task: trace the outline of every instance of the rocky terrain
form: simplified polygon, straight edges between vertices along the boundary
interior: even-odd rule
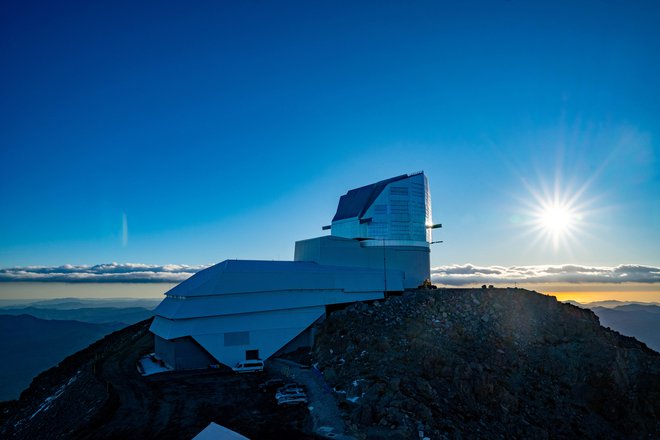
[[[323,372],[326,392],[336,398],[348,432],[356,439],[439,439],[660,438],[660,355],[640,342],[600,326],[593,312],[557,302],[555,298],[520,289],[440,289],[412,292],[370,304],[356,304],[332,313],[317,329],[316,345],[311,352],[298,351],[299,362],[313,362]],[[140,356],[153,350],[153,338],[148,332],[149,320],[115,332],[63,361],[59,366],[38,375],[18,400],[0,406],[0,438],[29,439],[191,438],[213,420],[252,439],[312,439],[308,408],[278,408],[273,397],[256,389],[269,375],[236,375],[219,370],[167,373],[146,378],[139,375],[134,365]]]
[[[369,305],[358,304],[332,314],[320,327],[313,355],[329,384],[335,389],[349,426],[356,438],[493,438],[660,438],[660,355],[636,340],[601,327],[594,312],[558,302],[555,298],[520,289],[455,289],[409,294]]]
[[[230,371],[211,369],[192,372],[166,373],[150,377],[142,377],[137,373],[136,362],[140,356],[153,351],[153,336],[148,331],[150,319],[111,334],[63,361],[59,365],[37,376],[18,401],[6,402],[0,406],[0,438],[25,439],[190,439],[213,421],[236,431],[252,439],[301,439],[314,438],[308,432],[308,413],[306,408],[278,408],[273,395],[258,391],[258,384],[267,379],[266,375],[236,375]]]

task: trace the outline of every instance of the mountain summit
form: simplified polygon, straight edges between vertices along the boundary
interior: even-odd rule
[[[353,431],[371,438],[414,438],[422,431],[431,438],[658,438],[660,431],[660,355],[636,340],[600,326],[598,317],[591,311],[559,302],[553,297],[521,289],[444,289],[435,291],[405,295],[370,305],[357,304],[330,316],[318,334],[314,355],[327,380],[345,399],[343,406]]]
[[[556,298],[520,289],[440,289],[427,291],[413,291],[370,304],[358,303],[331,313],[316,330],[316,342],[309,355],[327,382],[326,392],[335,396],[348,433],[357,439],[552,438],[660,438],[660,355],[640,342],[600,326],[597,316],[589,310],[557,302]],[[213,421],[253,439],[314,438],[307,408],[278,408],[272,396],[258,391],[258,384],[269,376],[237,375],[220,370],[167,373],[149,378],[141,377],[134,366],[138,357],[154,349],[148,330],[148,320],[116,332],[38,376],[19,400],[3,405],[0,437],[24,439],[41,438],[75,439],[82,438],[191,438]]]

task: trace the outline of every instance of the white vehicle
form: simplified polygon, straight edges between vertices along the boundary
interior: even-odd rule
[[[278,405],[281,406],[290,406],[307,404],[308,400],[304,397],[290,397],[288,398],[279,399],[278,401]]]
[[[277,392],[282,392],[291,389],[298,389],[302,390],[303,388],[303,386],[299,384],[295,383],[288,383],[284,385],[278,388],[277,387]]]
[[[232,368],[234,372],[241,373],[258,372],[262,372],[264,368],[264,361],[256,359],[252,360],[241,361],[237,363],[235,367]]]
[[[276,390],[276,398],[280,395],[290,394],[303,393],[305,391],[303,387],[288,387],[286,388],[280,388]]]
[[[306,394],[301,390],[294,390],[296,391],[292,391],[280,392],[276,393],[275,397],[277,400],[284,399],[292,397],[306,397]]]

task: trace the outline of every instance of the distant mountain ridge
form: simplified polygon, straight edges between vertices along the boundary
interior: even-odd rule
[[[634,337],[645,343],[653,350],[660,352],[660,304],[656,303],[630,302],[611,300],[587,303],[585,304],[573,301],[565,301],[568,303],[584,308],[592,310],[599,318],[601,323],[604,327],[608,327],[625,335]]]
[[[69,298],[59,298],[43,300],[30,299],[22,300],[0,300],[0,310],[30,307],[54,309],[64,310],[68,309],[89,308],[123,308],[142,307],[150,310],[156,307],[162,300],[162,298],[81,298],[67,297]]]
[[[591,309],[599,318],[602,325],[613,329],[627,336],[632,336],[645,343],[653,350],[660,352],[660,306],[650,305],[645,306],[636,304],[631,304],[612,308],[602,307],[592,307]]]
[[[115,308],[105,307],[99,308],[55,309],[32,307],[24,308],[10,308],[0,309],[0,314],[13,315],[30,315],[41,319],[56,320],[72,320],[91,323],[120,323],[125,325],[129,325],[149,318],[154,315],[152,311],[142,307],[122,308]]]
[[[48,300],[16,300],[13,304],[0,308],[0,349],[5,362],[0,364],[0,400],[17,398],[19,393],[28,386],[33,377],[44,370],[54,366],[63,359],[113,331],[153,317],[153,309],[161,300],[138,298],[102,299],[59,298]]]
[[[568,303],[582,308],[603,307],[611,308],[630,305],[653,306],[660,306],[660,303],[654,302],[627,301],[611,300],[606,300],[583,303],[576,301],[572,300],[568,300],[563,303]]]
[[[23,314],[17,316],[0,314],[0,353],[2,353],[2,362],[0,362],[0,400],[8,400],[17,398],[21,391],[28,387],[33,377],[43,371],[55,366],[67,356],[86,347],[90,344],[125,325],[116,323],[95,324],[69,320],[46,320]]]

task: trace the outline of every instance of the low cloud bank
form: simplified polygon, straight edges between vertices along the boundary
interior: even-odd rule
[[[571,265],[552,266],[548,265],[530,266],[480,266],[467,264],[431,267],[432,282],[443,285],[458,286],[477,284],[552,283],[590,283],[609,284],[632,283],[660,283],[660,267],[629,264],[610,267]],[[95,265],[31,266],[0,269],[0,282],[28,282],[109,283],[178,283],[209,266],[201,265],[152,265],[133,263],[111,263]]]
[[[107,264],[92,265],[32,266],[0,269],[0,282],[54,282],[87,283],[179,283],[208,266],[174,265],[152,265],[133,263],[111,263]]]
[[[547,266],[543,265],[535,266],[490,266],[482,267],[469,264],[431,267],[432,282],[437,284],[453,286],[460,286],[474,284],[491,284],[538,283],[590,283],[609,284],[632,283],[660,283],[660,268],[658,267],[629,264],[607,267],[572,265]]]

